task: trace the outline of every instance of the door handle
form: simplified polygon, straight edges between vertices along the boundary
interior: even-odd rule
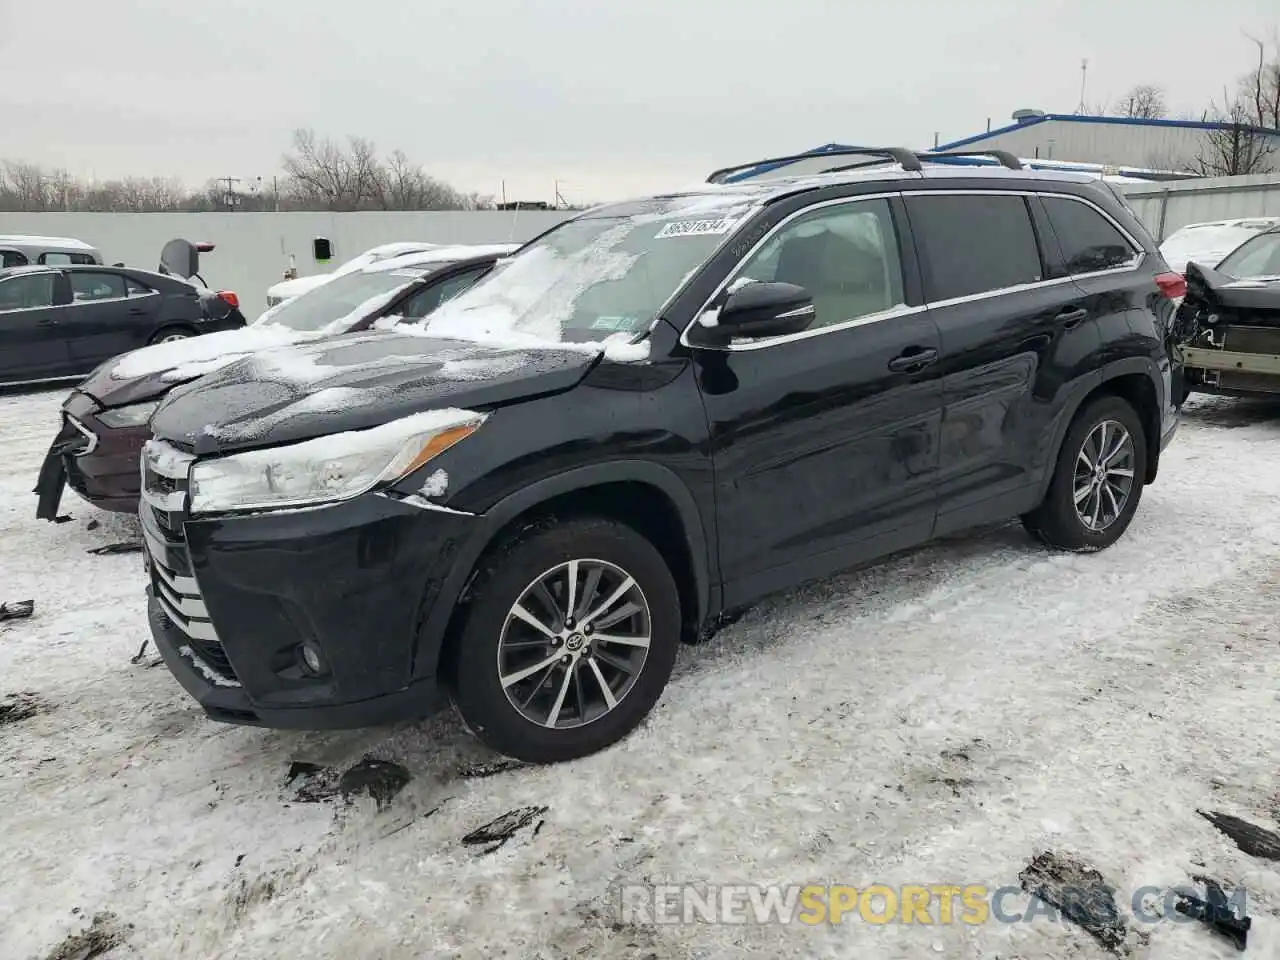
[[[38,325],[44,326],[53,325],[57,322],[55,318],[50,317],[46,317],[41,319],[37,321]]]
[[[139,316],[144,315],[148,312],[142,308],[132,308],[128,311],[130,315]]]
[[[1064,309],[1054,317],[1054,322],[1063,325],[1066,329],[1070,329],[1078,325],[1088,317],[1089,313],[1086,309],[1077,307]]]
[[[894,372],[916,372],[923,369],[936,361],[938,354],[937,349],[929,348],[911,347],[898,356],[889,361],[888,368]]]

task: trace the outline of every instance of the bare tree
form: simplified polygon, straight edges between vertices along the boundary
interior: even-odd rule
[[[1193,171],[1203,176],[1232,176],[1271,172],[1276,148],[1276,137],[1261,129],[1255,123],[1249,104],[1241,97],[1229,100],[1224,90],[1224,103],[1230,103],[1225,109],[1214,106],[1205,116],[1219,124],[1217,128],[1207,131],[1201,148],[1194,159]]]
[[[382,160],[372,140],[351,136],[342,143],[320,138],[312,130],[298,130],[293,134],[292,150],[283,157],[285,175],[278,194],[273,177],[270,189],[264,189],[262,179],[250,180],[250,189],[237,191],[235,209],[244,211],[297,210],[433,210],[485,208],[492,205],[492,198],[464,194],[432,176],[398,149]],[[171,211],[208,212],[226,210],[225,189],[214,179],[199,190],[190,192],[177,178],[133,176],[85,184],[65,170],[45,168],[25,161],[0,159],[0,211],[166,212]]]
[[[1274,53],[1268,60],[1268,48],[1266,43],[1254,37],[1248,37],[1258,48],[1257,64],[1254,69],[1240,80],[1240,97],[1245,103],[1250,115],[1250,121],[1258,126],[1273,130],[1280,129],[1280,52]],[[1273,40],[1272,44],[1280,48],[1280,42]]]
[[[1117,105],[1117,112],[1119,116],[1138,119],[1159,119],[1166,116],[1165,96],[1162,87],[1150,84],[1141,84],[1133,87],[1121,98]]]

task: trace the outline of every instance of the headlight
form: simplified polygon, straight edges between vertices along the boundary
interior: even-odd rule
[[[159,404],[159,400],[149,402],[131,405],[102,411],[96,415],[98,420],[107,426],[115,428],[146,425]]]
[[[348,499],[402,478],[474,432],[488,416],[468,410],[448,409],[417,414],[370,429],[337,434],[289,445],[196,462],[190,472],[190,509],[195,514],[313,505]]]

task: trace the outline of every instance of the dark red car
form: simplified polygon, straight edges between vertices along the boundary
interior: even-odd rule
[[[69,395],[62,407],[62,426],[46,456],[34,492],[38,495],[37,518],[55,521],[65,484],[93,505],[108,511],[136,513],[140,490],[139,455],[150,434],[150,416],[168,391],[258,350],[365,329],[384,317],[397,316],[409,321],[423,318],[441,303],[470,286],[518,244],[444,247],[386,260],[332,280],[270,310],[252,324],[175,343],[163,343],[127,353],[100,366]]]

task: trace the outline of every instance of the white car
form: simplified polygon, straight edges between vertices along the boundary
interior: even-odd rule
[[[1214,221],[1187,225],[1177,230],[1161,243],[1160,250],[1171,270],[1185,275],[1187,263],[1194,262],[1213,269],[1229,254],[1248,239],[1280,225],[1280,217],[1257,217]]]
[[[395,257],[438,249],[442,245],[415,241],[404,241],[390,243],[372,248],[344,263],[331,272],[299,277],[279,282],[267,290],[267,305],[268,309],[311,290],[336,277],[357,271],[368,265]]]

